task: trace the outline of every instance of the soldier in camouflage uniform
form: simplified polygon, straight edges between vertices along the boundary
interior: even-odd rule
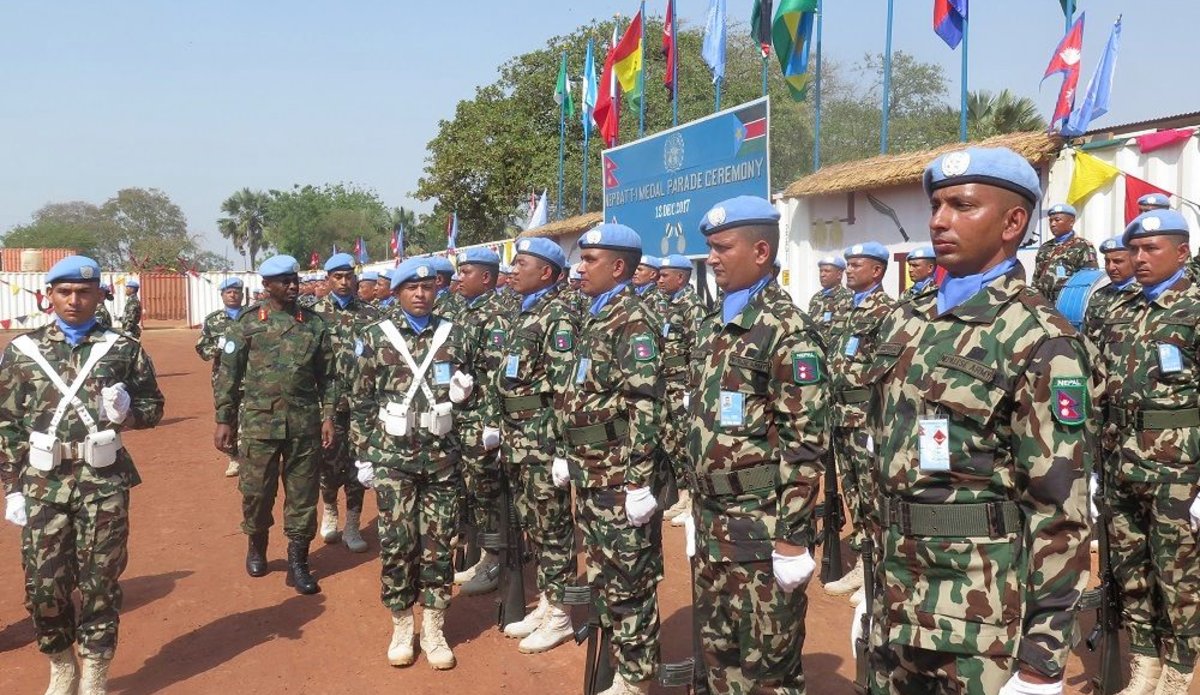
[[[318,298],[316,291],[316,287],[319,280],[315,275],[310,274],[301,277],[301,282],[299,292],[297,299],[297,305],[303,308],[311,310],[316,305]]]
[[[364,488],[358,483],[348,440],[350,417],[348,396],[352,369],[357,360],[354,351],[355,342],[368,326],[382,318],[377,309],[357,299],[353,256],[347,253],[332,255],[324,265],[330,292],[319,300],[313,308],[325,321],[328,327],[336,362],[335,438],[333,447],[322,452],[322,463],[320,471],[320,486],[323,505],[323,515],[319,531],[324,543],[337,543],[340,539],[351,552],[365,552],[367,545],[360,532]],[[338,491],[342,487],[346,491],[346,516],[344,529],[338,530]]]
[[[666,414],[663,424],[662,449],[669,462],[679,494],[679,501],[664,512],[664,518],[670,519],[673,526],[682,526],[691,515],[689,484],[689,468],[684,441],[686,430],[686,413],[693,385],[690,381],[690,363],[696,347],[696,334],[700,321],[707,312],[689,283],[693,268],[692,261],[685,256],[675,254],[663,258],[658,280],[658,291],[663,300],[660,314],[664,320],[662,331],[663,350],[661,379],[664,385],[663,408]]]
[[[465,503],[470,516],[468,523],[477,536],[466,540],[478,543],[478,533],[499,531],[501,487],[499,457],[500,431],[497,426],[485,425],[485,418],[491,417],[484,404],[502,361],[506,327],[495,288],[500,263],[498,254],[485,248],[473,248],[458,254],[459,290],[463,299],[459,320],[467,370],[481,386],[461,408],[458,428],[462,448]],[[477,564],[455,575],[454,582],[462,585],[462,595],[476,595],[496,589],[499,579],[497,553],[486,549]]]
[[[1142,291],[1115,302],[1102,324],[1100,347],[1106,368],[1105,398],[1107,407],[1106,445],[1121,452],[1104,469],[1106,500],[1112,512],[1109,534],[1113,570],[1122,590],[1124,624],[1129,630],[1133,667],[1126,695],[1187,693],[1200,648],[1200,556],[1196,534],[1200,526],[1200,339],[1200,290],[1187,276],[1185,267],[1190,259],[1188,223],[1180,213],[1170,210],[1153,210],[1135,217],[1123,234]]]
[[[901,302],[910,300],[924,293],[936,291],[937,287],[934,275],[936,271],[936,258],[932,246],[924,245],[916,248],[907,255],[906,261],[909,277],[912,283],[901,295],[899,301]]]
[[[1129,253],[1124,244],[1123,236],[1119,235],[1101,242],[1100,251],[1105,263],[1105,270],[1110,282],[1108,285],[1099,288],[1089,297],[1084,319],[1084,334],[1092,340],[1093,345],[1099,345],[1104,322],[1108,318],[1110,310],[1126,298],[1140,292],[1141,288],[1133,274],[1133,267]]]
[[[126,300],[122,315],[121,326],[122,330],[135,338],[140,339],[142,332],[141,322],[142,318],[142,307],[138,295],[140,288],[140,282],[134,278],[126,282],[125,287]]]
[[[268,298],[253,310],[245,311],[228,327],[214,392],[216,429],[213,444],[222,452],[233,452],[236,444],[240,458],[239,487],[243,497],[243,531],[248,537],[246,572],[254,578],[267,574],[266,552],[277,490],[282,478],[284,489],[284,535],[289,539],[287,584],[303,595],[321,591],[308,566],[309,545],[317,529],[316,510],[320,462],[318,446],[329,450],[334,442],[334,413],[336,393],[334,353],[327,324],[316,314],[297,305],[299,264],[291,256],[279,255],[264,260],[259,269]]]
[[[449,259],[441,256],[433,256],[429,260],[437,272],[437,291],[434,312],[452,321],[457,319],[457,313],[461,306],[461,297],[451,290],[451,286],[455,272],[454,266]]]
[[[22,562],[25,572],[25,605],[33,620],[39,650],[49,656],[51,667],[48,695],[76,695],[100,695],[106,691],[107,670],[116,649],[122,593],[118,580],[127,565],[130,489],[141,482],[132,460],[116,434],[115,442],[85,451],[85,441],[100,442],[121,430],[152,428],[161,420],[164,403],[150,358],[137,341],[102,328],[93,316],[102,299],[98,284],[101,270],[94,260],[72,255],[56,263],[47,274],[48,298],[55,312],[54,323],[16,338],[0,355],[0,478],[5,493],[5,519],[22,527]],[[46,368],[68,384],[84,379],[68,407]],[[72,645],[83,662],[82,682]],[[81,594],[77,614],[73,593]]]
[[[710,249],[708,263],[723,294],[722,303],[703,318],[692,368],[697,390],[689,408],[687,445],[695,468],[694,511],[695,585],[693,619],[699,627],[705,679],[712,693],[728,694],[799,695],[806,691],[801,659],[805,637],[806,587],[816,566],[806,549],[813,543],[813,514],[823,473],[829,391],[818,328],[772,279],[772,264],[779,245],[778,213],[767,199],[743,196],[719,203],[705,215],[700,226]]]
[[[648,255],[643,255],[634,273],[632,281],[632,286],[637,295],[645,301],[648,308],[652,310],[656,308],[660,298],[657,286],[657,282],[661,267],[661,259]]]
[[[847,284],[852,294],[850,308],[836,319],[831,332],[831,341],[827,347],[830,372],[832,443],[854,532],[850,542],[851,548],[857,551],[869,530],[867,513],[872,504],[868,482],[871,464],[871,450],[866,426],[868,393],[863,377],[873,358],[879,341],[880,325],[897,304],[881,287],[889,256],[888,249],[877,241],[848,247],[843,254],[847,262]],[[834,595],[851,594],[851,603],[857,605],[864,597],[864,564],[861,555],[846,576],[823,586],[826,592]]]
[[[843,277],[846,264],[844,259],[836,255],[821,257],[818,263],[819,279],[822,289],[813,295],[808,306],[808,315],[820,327],[824,345],[829,345],[832,338],[832,332],[835,320],[850,309],[853,293],[843,285]]]
[[[96,308],[95,316],[99,325],[105,329],[109,329],[113,327],[113,322],[111,314],[106,306],[106,302],[114,299],[110,285],[102,283],[99,287],[102,294],[101,300]]]
[[[948,272],[938,291],[901,305],[885,320],[866,379],[871,391],[870,423],[875,449],[871,497],[875,547],[879,549],[869,657],[872,693],[1059,694],[1069,651],[1077,636],[1073,611],[1089,578],[1086,474],[1091,468],[1095,444],[1098,385],[1083,337],[1026,284],[1016,254],[1040,195],[1038,175],[1024,159],[1009,149],[974,147],[942,155],[925,169],[923,185],[932,202],[931,237],[939,265]],[[858,633],[869,607],[864,602],[856,614],[852,632]]]
[[[357,288],[357,296],[360,303],[375,306],[376,288],[379,275],[376,271],[368,271],[362,273],[359,277]]]
[[[501,365],[496,374],[494,400],[488,420],[502,430],[501,457],[522,525],[528,536],[537,565],[538,606],[522,619],[503,626],[504,635],[522,640],[517,649],[527,653],[546,651],[571,638],[571,617],[562,604],[566,585],[575,579],[577,566],[569,492],[553,485],[550,468],[562,438],[563,394],[571,378],[575,343],[575,329],[568,305],[561,298],[562,287],[557,281],[567,261],[559,245],[546,238],[527,238],[517,241],[511,286],[523,297],[517,314],[509,318]]]
[[[510,317],[518,312],[522,299],[522,295],[515,290],[512,284],[513,267],[511,265],[502,263],[501,265],[500,276],[497,285],[497,291],[500,301],[500,305],[503,309],[507,317]]]
[[[465,366],[464,353],[452,323],[433,312],[436,291],[435,268],[429,258],[410,258],[394,270],[391,281],[397,301],[390,317],[368,328],[356,348],[359,359],[353,376],[351,433],[361,484],[373,486],[377,495],[382,571],[382,601],[392,614],[393,631],[386,655],[392,666],[408,666],[415,660],[413,604],[422,603],[421,647],[433,669],[452,669],[457,661],[443,634],[445,612],[450,604],[452,580],[451,554],[455,537],[460,476],[460,443],[451,406],[464,403],[474,390],[474,378],[460,370]]]
[[[1045,298],[1053,304],[1069,278],[1082,268],[1097,268],[1096,253],[1090,242],[1076,234],[1073,229],[1077,213],[1071,205],[1057,204],[1049,208],[1049,224],[1053,237],[1039,248],[1036,257],[1032,284]]]
[[[592,301],[581,291],[581,276],[578,262],[570,268],[568,276],[568,285],[562,291],[563,300],[567,303],[571,310],[573,318],[577,324],[584,320],[585,315]]]
[[[601,622],[611,631],[617,667],[613,682],[601,695],[647,694],[659,660],[660,626],[656,587],[662,576],[661,535],[657,502],[652,491],[656,487],[654,453],[659,441],[658,378],[661,367],[661,318],[653,317],[630,284],[641,256],[641,238],[630,228],[617,224],[602,224],[580,237],[582,290],[594,300],[579,331],[575,363],[564,409],[566,422],[562,438],[557,442],[553,473],[556,485],[575,484],[576,513],[584,544],[587,580],[596,590]]]
[[[379,271],[375,289],[375,295],[374,306],[382,312],[390,310],[395,300],[394,296],[391,293],[390,282],[393,269],[387,269]]]
[[[226,328],[235,320],[242,309],[244,288],[242,281],[236,278],[227,278],[219,286],[224,307],[207,315],[202,324],[199,338],[195,346],[196,353],[204,360],[212,362],[211,382],[215,392],[216,381],[219,368],[220,358],[223,353]],[[239,464],[235,456],[230,456],[225,473],[226,478],[238,475]]]

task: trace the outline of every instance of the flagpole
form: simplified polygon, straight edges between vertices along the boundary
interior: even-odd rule
[[[589,152],[590,130],[585,128],[583,148],[583,157],[582,170],[583,174],[582,181],[581,206],[581,215],[587,212],[588,186],[588,168]]]
[[[880,154],[887,154],[889,142],[890,84],[891,80],[892,46],[892,34],[894,14],[894,0],[888,0],[887,22],[886,31],[883,84],[882,111],[881,140]]]
[[[962,23],[963,31],[962,43],[961,72],[960,117],[959,129],[960,141],[966,142],[968,138],[968,59],[969,34],[969,12],[963,15]]]
[[[561,219],[563,207],[564,185],[565,147],[565,116],[566,106],[570,88],[568,78],[568,83],[567,87],[568,93],[563,95],[560,104],[560,142],[558,162],[557,194],[556,201],[556,219]],[[566,60],[566,51],[562,52],[562,64],[565,70]]]
[[[672,72],[672,121],[673,127],[678,125],[678,43],[676,31],[677,27],[676,16],[678,8],[672,5],[671,10]]]
[[[822,51],[823,5],[823,0],[818,0],[817,6],[815,50],[816,54],[815,83],[814,126],[814,139],[813,168],[814,172],[820,168],[821,150],[820,144],[821,126],[821,85]]]
[[[642,66],[638,73],[639,109],[639,124],[638,135],[640,139],[644,135],[645,123],[645,107],[646,97],[644,87],[645,61],[645,47],[644,38],[646,22],[645,13],[645,3],[644,0],[640,3],[639,18],[640,24],[638,41],[642,56]]]
[[[715,79],[715,100],[714,113],[720,111],[721,99],[721,85],[723,80],[720,78]]]
[[[1066,9],[1067,10],[1065,20],[1065,32],[1069,32],[1072,25],[1073,16],[1075,9],[1075,0],[1067,0]]]

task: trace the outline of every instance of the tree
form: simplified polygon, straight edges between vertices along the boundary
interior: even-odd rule
[[[32,247],[37,248],[71,248],[86,256],[97,256],[102,237],[109,236],[105,233],[110,223],[98,206],[80,200],[62,203],[49,203],[33,213],[30,224],[16,226],[3,237],[3,245],[10,248]]]
[[[221,211],[227,215],[217,220],[218,228],[221,235],[229,240],[240,253],[248,257],[250,267],[255,267],[257,254],[266,248],[264,233],[268,223],[267,213],[271,198],[267,193],[243,188],[233,194],[222,203]]]
[[[984,90],[968,93],[968,131],[971,139],[981,139],[997,135],[1016,132],[1038,131],[1046,129],[1047,124],[1040,114],[1036,105],[1030,98],[1018,96],[1006,88],[996,95]]]
[[[387,209],[374,191],[349,184],[320,185],[296,185],[288,191],[270,190],[266,217],[268,222],[263,235],[264,240],[282,253],[294,256],[304,265],[314,251],[322,258],[328,258],[334,244],[341,250],[350,252],[358,238],[362,237],[370,249],[382,250],[388,248],[391,232],[391,218]]]
[[[188,233],[186,219],[181,209],[164,193],[156,189],[128,188],[120,191],[101,206],[102,212],[111,224],[111,236],[103,241],[99,261],[106,267],[130,267],[142,269],[159,267],[179,269],[199,251],[196,242]]]

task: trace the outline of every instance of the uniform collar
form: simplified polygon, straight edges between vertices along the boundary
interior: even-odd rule
[[[494,289],[485,290],[485,291],[473,299],[465,300],[466,306],[473,308],[477,307],[485,303],[488,299],[497,293]]]
[[[404,318],[406,323],[413,333],[419,334],[426,330],[430,325],[431,321],[432,313],[420,317],[414,316],[406,311],[402,308],[397,308],[398,313]]]
[[[1136,281],[1136,276],[1131,276],[1125,280],[1118,283],[1114,283],[1113,286],[1114,290],[1119,291],[1123,291],[1130,288]]]
[[[46,333],[48,339],[68,342],[72,347],[84,342],[93,342],[91,335],[98,326],[98,320],[94,317],[80,326],[72,326],[57,316]],[[103,329],[99,333],[104,333]]]
[[[1172,302],[1174,291],[1183,290],[1187,285],[1179,284],[1185,278],[1186,268],[1180,268],[1176,273],[1162,282],[1152,286],[1142,286],[1143,295],[1150,301],[1165,306]]]
[[[331,292],[328,296],[332,298],[332,303],[335,303],[340,309],[345,310],[356,300],[353,294],[348,295],[345,299],[335,293]]]
[[[754,320],[748,315],[755,312],[746,310],[752,300],[765,289],[773,278],[769,272],[748,288],[728,293],[723,298],[721,309],[722,315],[722,322],[726,324],[737,324],[747,328]]]
[[[881,283],[878,283],[873,286],[861,292],[854,292],[853,297],[853,305],[856,309],[867,297],[881,288]]]
[[[1061,236],[1053,237],[1053,242],[1057,244],[1063,244],[1071,240],[1075,235],[1075,231],[1072,229],[1067,232]]]
[[[994,320],[1002,305],[1022,290],[1024,269],[1016,257],[1007,259],[996,266],[984,272],[960,278],[947,275],[937,293],[933,295],[937,299],[932,308],[933,317],[940,315],[951,315],[968,322],[989,324]]]
[[[236,319],[241,311],[241,307],[232,308],[224,306],[222,310],[226,316],[231,319]]]
[[[625,281],[619,283],[611,289],[597,296],[592,302],[588,310],[592,316],[599,316],[602,311],[610,304],[612,299],[619,294],[626,288],[632,286],[629,281]],[[635,293],[637,288],[634,288]]]
[[[524,296],[522,296],[521,306],[520,311],[523,313],[531,311],[536,304],[546,295],[552,291],[557,286],[553,284]]]

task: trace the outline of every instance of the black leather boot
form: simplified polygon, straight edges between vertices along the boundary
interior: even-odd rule
[[[254,577],[259,577],[264,576],[268,572],[265,554],[268,543],[268,535],[264,533],[248,536],[248,547],[246,559],[246,570],[249,576]]]
[[[308,566],[308,556],[309,548],[307,543],[291,540],[288,546],[288,572],[286,580],[286,586],[294,587],[298,594],[309,595],[319,593],[320,588],[316,580],[311,573]]]

